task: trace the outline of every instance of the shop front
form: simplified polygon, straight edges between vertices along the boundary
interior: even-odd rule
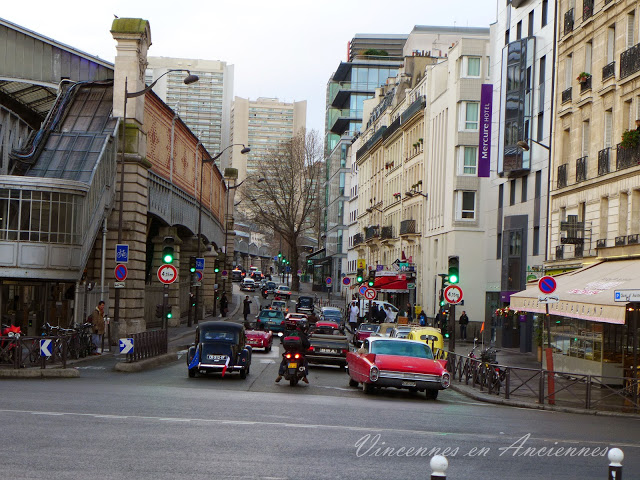
[[[385,300],[394,305],[401,311],[406,312],[406,304],[410,301],[408,285],[407,274],[390,271],[377,271],[375,276],[374,287],[382,296],[377,297],[378,300]]]
[[[640,260],[620,260],[616,261],[603,261],[596,264],[554,277],[557,284],[553,303],[545,304],[536,284],[530,286],[524,291],[511,295],[511,308],[533,314],[534,324],[543,326],[548,305],[549,319],[548,325],[537,335],[538,343],[550,344],[553,352],[553,370],[607,377],[607,384],[622,384],[622,378],[631,376],[638,364],[638,302],[630,301],[636,299],[630,292],[640,292]]]

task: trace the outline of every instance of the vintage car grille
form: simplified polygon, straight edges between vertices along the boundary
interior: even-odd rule
[[[424,374],[408,372],[386,371],[380,371],[379,378],[389,378],[405,380],[432,382],[440,383],[440,376],[431,374]]]

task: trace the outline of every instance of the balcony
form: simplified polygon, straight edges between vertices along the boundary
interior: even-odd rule
[[[615,61],[614,61],[602,67],[602,81],[603,81],[612,77],[615,77]]]
[[[556,246],[555,253],[556,260],[562,260],[564,257],[564,246],[559,246]]]
[[[606,239],[598,239],[596,243],[596,248],[606,248]]]
[[[640,146],[624,148],[619,144],[617,145],[616,166],[616,170],[620,170],[631,167],[636,166],[640,163]]]
[[[598,176],[605,175],[609,173],[609,162],[610,148],[608,147],[603,149],[598,152]]]
[[[576,183],[577,183],[587,180],[587,155],[576,160]]]
[[[619,236],[615,237],[615,246],[622,246],[626,245],[626,236]]]
[[[557,171],[557,188],[563,188],[567,186],[567,164],[562,164],[564,165],[559,165]]]
[[[339,108],[345,105],[351,94],[358,93],[368,93],[372,94],[375,90],[375,87],[366,82],[354,82],[346,81],[337,83],[337,88],[332,88],[332,90],[329,103],[335,108]]]
[[[562,91],[561,98],[561,103],[563,104],[571,101],[572,99],[572,87],[570,87]]]
[[[574,257],[577,258],[582,258],[583,256],[584,249],[584,245],[582,244],[575,244],[574,247]]]
[[[380,236],[380,227],[378,226],[370,226],[365,228],[365,241],[369,241]]]
[[[639,240],[639,235],[637,234],[631,234],[627,236],[627,244],[631,245],[632,244],[636,244],[640,243]]]
[[[592,89],[592,76],[587,77],[584,81],[580,82],[580,93],[583,93]]]
[[[625,78],[639,71],[640,69],[640,43],[634,46],[621,53],[620,58],[620,79]]]
[[[383,226],[381,230],[380,240],[387,240],[392,239],[394,238],[393,233],[393,227],[391,226]]]
[[[358,233],[354,235],[353,240],[353,246],[355,246],[364,243],[363,235],[360,233]]]
[[[574,10],[573,8],[571,9],[565,13],[564,18],[564,35],[566,35],[572,32],[574,24]]]
[[[404,220],[401,222],[400,229],[400,235],[412,234],[416,234],[417,233],[416,228],[416,221],[414,220]]]
[[[585,22],[593,15],[594,5],[594,0],[583,0],[583,22]]]

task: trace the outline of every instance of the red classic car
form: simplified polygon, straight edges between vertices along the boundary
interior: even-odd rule
[[[362,346],[358,351],[347,353],[347,360],[350,386],[355,387],[362,383],[364,393],[370,394],[377,388],[391,387],[419,391],[426,391],[426,399],[436,399],[440,390],[448,388],[450,384],[450,375],[445,368],[447,360],[435,360],[430,347],[423,342],[398,338],[370,337],[363,340]]]
[[[339,333],[339,325],[336,321],[318,320],[312,329],[312,333],[322,334],[327,335],[331,335]]]
[[[273,335],[271,331],[259,330],[246,330],[245,335],[246,333],[247,344],[254,348],[264,348],[267,353],[271,351],[272,347],[273,339]]]
[[[358,328],[353,338],[353,342],[356,347],[362,344],[363,340],[369,337],[374,333],[378,332],[380,328],[379,324],[366,323],[362,323]]]

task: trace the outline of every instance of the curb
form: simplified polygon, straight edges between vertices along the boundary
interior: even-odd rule
[[[172,352],[136,362],[119,362],[114,367],[115,371],[126,373],[135,373],[150,369],[159,366],[165,365],[179,360],[177,353],[177,351]]]
[[[569,407],[561,407],[549,405],[543,405],[523,401],[509,400],[499,397],[494,397],[481,393],[476,393],[476,391],[468,388],[456,385],[452,383],[450,386],[451,389],[470,398],[487,403],[522,408],[552,411],[557,412],[599,416],[631,418],[637,419],[640,417],[635,414],[620,412],[590,410],[581,408]]]
[[[72,367],[64,369],[60,368],[39,369],[41,368],[25,369],[4,369],[0,370],[0,378],[78,378],[80,371]]]

